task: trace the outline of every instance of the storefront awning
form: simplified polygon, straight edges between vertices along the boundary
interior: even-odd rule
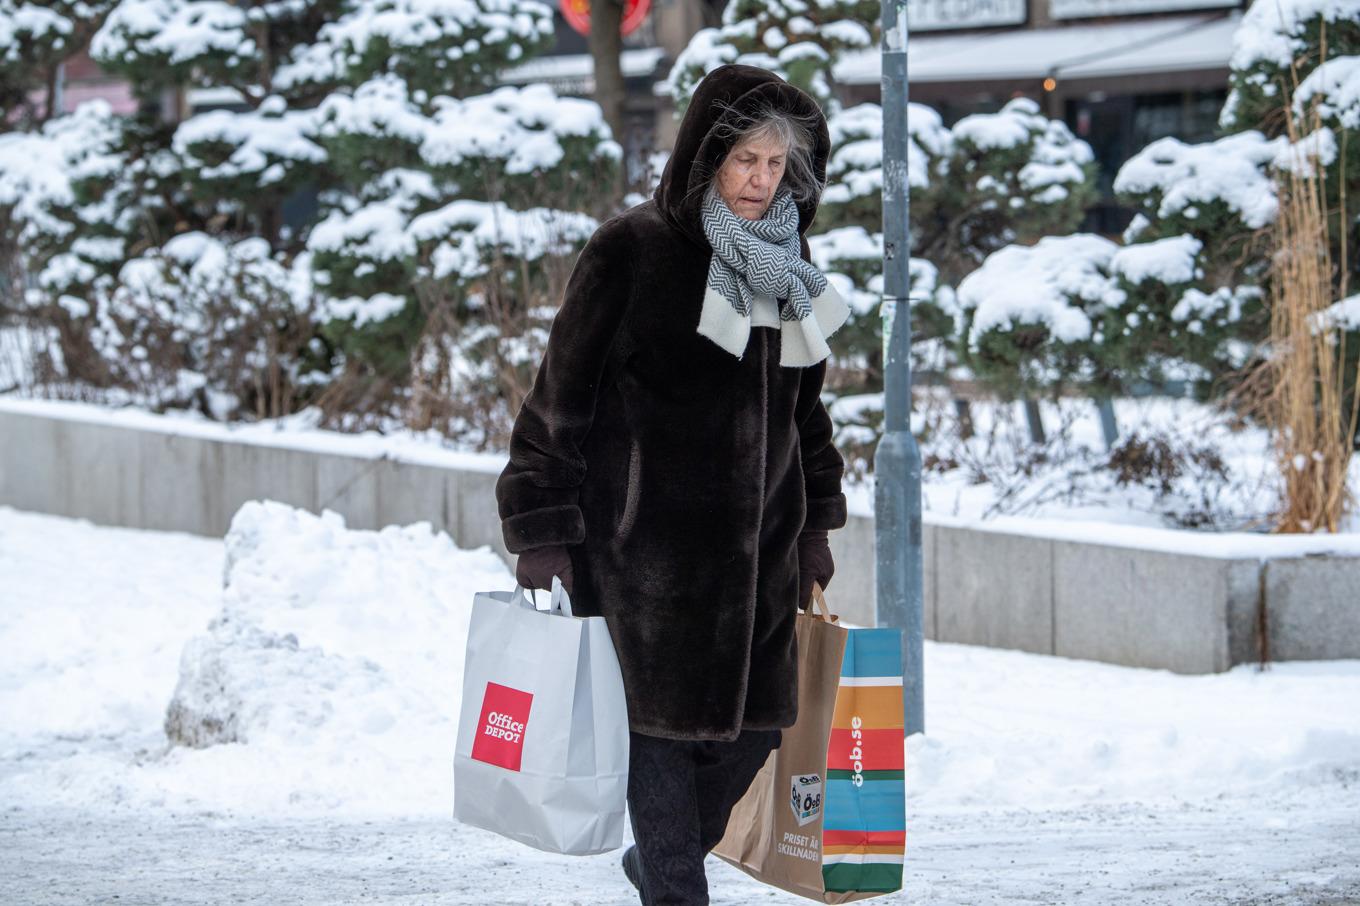
[[[968,34],[910,36],[908,43],[908,81],[926,83],[1055,78],[1087,78],[1226,68],[1232,51],[1232,35],[1240,21],[1242,12],[1235,10],[1225,16],[1220,13],[1044,28],[1024,28]],[[833,68],[835,79],[846,85],[875,84],[880,81],[880,54],[878,48],[845,56]]]

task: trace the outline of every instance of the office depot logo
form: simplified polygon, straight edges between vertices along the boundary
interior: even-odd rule
[[[471,753],[473,759],[519,772],[521,765],[524,737],[533,694],[488,681],[485,693],[477,733]]]

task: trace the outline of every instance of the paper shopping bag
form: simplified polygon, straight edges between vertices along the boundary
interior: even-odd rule
[[[520,586],[513,591],[476,593],[466,652],[463,691],[454,762],[454,816],[459,820],[549,852],[580,855],[601,853],[621,847],[625,813],[629,740],[622,674],[604,618],[571,616],[569,600],[555,577],[549,611],[538,611]]]
[[[905,836],[904,762],[900,631],[891,629],[848,629],[826,616],[820,589],[815,589],[814,604],[821,604],[823,616],[814,615],[813,608],[797,617],[799,715],[731,814],[726,833],[713,853],[765,883],[825,903],[846,903],[901,890]]]

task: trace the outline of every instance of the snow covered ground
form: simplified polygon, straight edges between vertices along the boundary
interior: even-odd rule
[[[274,903],[625,904],[635,901],[614,856],[551,857],[452,821],[451,753],[465,627],[473,592],[514,583],[490,549],[465,551],[421,524],[365,533],[285,507],[247,507],[226,543],[177,534],[113,529],[0,507],[0,900],[6,903]],[[1299,663],[1195,677],[1011,652],[927,642],[927,737],[908,740],[908,886],[883,902],[962,904],[1065,903],[1343,904],[1360,902],[1360,661]],[[240,742],[195,749],[168,745],[162,724],[181,677],[181,656],[189,669],[215,662],[244,705]],[[259,652],[220,638],[217,661],[205,656],[209,622],[223,615],[279,640],[294,637],[255,672],[234,669]],[[795,903],[715,860],[709,862],[715,904]]]

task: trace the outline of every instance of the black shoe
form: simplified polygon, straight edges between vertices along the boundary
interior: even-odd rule
[[[622,856],[621,862],[624,874],[638,892],[642,902],[646,902],[643,892],[642,873],[642,866],[640,856],[635,845],[629,847]]]

